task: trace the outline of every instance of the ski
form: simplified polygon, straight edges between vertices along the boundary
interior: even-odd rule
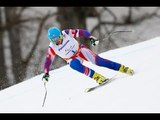
[[[101,84],[88,88],[85,89],[85,92],[90,92],[105,85],[111,80],[115,78],[116,75],[112,77],[107,80]]]

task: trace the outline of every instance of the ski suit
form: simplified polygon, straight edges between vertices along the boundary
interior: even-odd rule
[[[83,61],[85,60],[90,62],[96,65],[108,68],[114,70],[118,71],[121,65],[121,64],[114,62],[110,60],[105,59],[99,56],[92,51],[84,45],[80,43],[75,38],[83,36],[89,39],[91,35],[87,30],[81,29],[67,29],[62,31],[63,39],[62,43],[59,45],[54,44],[51,42],[50,42],[45,61],[44,66],[44,72],[47,73],[49,72],[50,66],[54,60],[55,56],[56,55],[57,55],[64,59],[69,64],[71,68],[75,70],[92,78],[92,77],[95,72],[95,71],[86,66],[83,65]]]

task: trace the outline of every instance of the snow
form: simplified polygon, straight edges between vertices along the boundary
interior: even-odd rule
[[[93,69],[102,74],[106,77],[111,77],[115,75],[117,79],[112,81],[106,85],[96,90],[89,93],[85,93],[84,90],[89,87],[96,85],[97,83],[90,78],[77,72],[73,70],[67,65],[58,69],[50,71],[50,79],[46,86],[47,88],[47,95],[44,107],[42,105],[44,99],[45,91],[44,85],[41,79],[43,74],[38,75],[32,78],[10,87],[0,91],[0,113],[160,113],[160,93],[159,95],[160,88],[160,81],[159,76],[160,72],[159,67],[160,69],[160,37],[156,37],[147,41],[124,47],[104,52],[99,55],[105,58],[121,63],[134,69],[135,71],[135,75],[131,76],[115,71],[105,68],[96,66],[87,62],[83,63]]]

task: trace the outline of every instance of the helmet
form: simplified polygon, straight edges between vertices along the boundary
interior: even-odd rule
[[[56,27],[52,27],[50,28],[49,28],[48,32],[48,36],[49,40],[53,42],[57,42],[59,37],[61,36],[61,31]]]

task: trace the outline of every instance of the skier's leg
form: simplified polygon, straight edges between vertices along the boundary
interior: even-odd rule
[[[69,64],[71,68],[77,71],[86,75],[87,76],[92,77],[94,73],[94,70],[91,69],[83,65],[82,64],[80,60],[76,58],[76,59],[71,60]]]
[[[96,65],[108,68],[114,70],[129,74],[133,74],[133,70],[128,67],[126,67],[123,65],[119,63],[106,59],[103,58],[99,56],[89,49],[83,45],[81,45],[81,50],[80,57],[84,58],[89,61]]]
[[[105,81],[107,80],[109,79],[107,79],[103,76],[99,74],[93,70],[83,65],[82,64],[80,60],[78,58],[80,57],[78,57],[74,59],[69,62],[70,67],[75,70],[83,74],[84,74],[89,77],[94,79],[100,84]]]
[[[83,45],[82,44],[81,49],[80,57],[87,59],[87,61],[89,61],[96,65],[109,68],[115,70],[117,70],[118,71],[121,65],[122,64],[117,63],[107,59],[105,59],[99,56],[89,49]]]

